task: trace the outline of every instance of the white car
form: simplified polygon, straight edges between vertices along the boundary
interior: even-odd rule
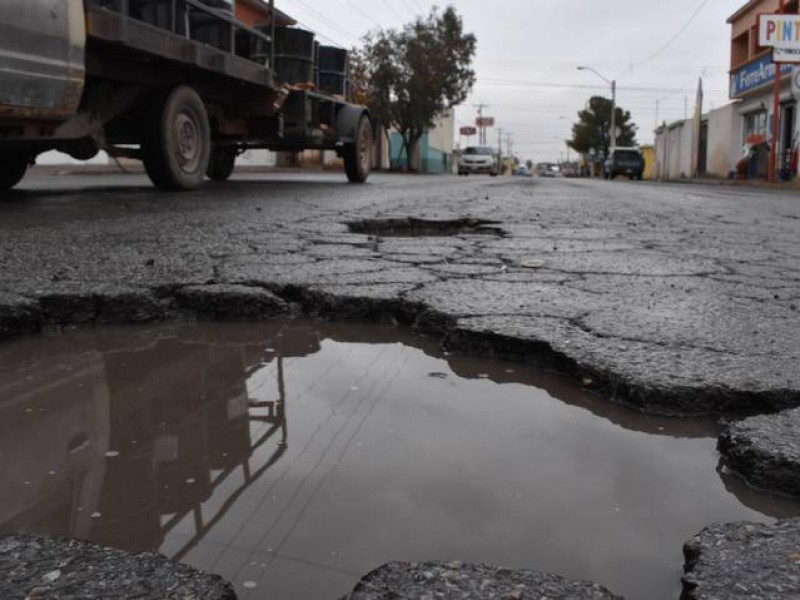
[[[475,146],[477,147],[467,147],[461,155],[458,161],[458,174],[466,176],[473,173],[487,173],[493,177],[498,176],[498,169],[497,156],[494,150],[490,147]]]

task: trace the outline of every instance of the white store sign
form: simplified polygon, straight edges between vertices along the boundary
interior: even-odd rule
[[[800,47],[796,48],[785,48],[777,46],[773,48],[773,61],[776,63],[800,63]]]
[[[779,48],[785,50],[800,50],[800,15],[787,15],[761,14],[759,20],[759,44],[764,47],[768,47]]]

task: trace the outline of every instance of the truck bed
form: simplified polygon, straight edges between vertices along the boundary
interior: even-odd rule
[[[87,35],[89,39],[130,49],[169,61],[266,88],[273,87],[273,77],[265,58],[260,62],[256,62],[250,53],[250,48],[259,42],[266,46],[270,44],[270,37],[237,21],[229,14],[209,7],[196,0],[183,0],[179,3],[175,0],[88,0],[86,7]],[[131,9],[139,5],[155,5],[157,1],[166,6],[172,17],[163,27],[131,16]],[[201,19],[206,21],[204,28],[213,27],[221,38],[220,47],[215,47],[200,36]],[[186,12],[180,15],[185,4]]]

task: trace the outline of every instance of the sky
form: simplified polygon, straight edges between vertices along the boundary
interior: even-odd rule
[[[450,2],[415,0],[276,0],[276,6],[299,20],[301,26],[314,30],[324,43],[335,43],[344,47],[360,46],[363,35],[377,28],[397,28],[437,6],[453,5],[463,18],[466,31],[477,35],[478,47],[474,65],[478,80],[469,99],[456,110],[457,127],[475,124],[476,104],[488,104],[483,115],[495,117],[497,127],[513,135],[514,153],[523,160],[554,161],[567,157],[566,140],[571,137],[571,123],[592,95],[610,96],[610,85],[590,71],[577,71],[579,65],[593,68],[605,78],[617,81],[617,103],[630,112],[639,129],[637,140],[640,144],[651,143],[656,122],[679,120],[692,115],[699,78],[703,78],[705,97],[704,111],[728,104],[730,27],[725,21],[747,0],[674,0],[653,2],[646,0],[457,0]],[[488,142],[496,146],[499,132],[490,129]]]

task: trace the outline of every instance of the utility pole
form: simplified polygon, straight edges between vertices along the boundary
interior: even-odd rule
[[[483,108],[489,108],[489,105],[481,103],[482,104],[473,105],[477,110],[478,114],[479,132],[480,132],[479,139],[479,145],[486,145],[486,128],[483,119]]]
[[[611,109],[611,153],[616,147],[617,139],[616,116],[616,80],[612,80],[611,83],[612,94]]]
[[[772,122],[769,159],[769,164],[768,181],[773,182],[777,182],[779,165],[778,156],[780,106],[781,86],[781,73],[782,63],[773,60],[775,71],[773,88],[774,92]],[[786,11],[785,0],[780,0],[779,6],[777,14],[784,14]]]
[[[502,147],[502,136],[504,129],[499,127],[497,128],[498,134],[498,170],[502,173],[503,167],[502,158],[503,160]]]
[[[659,121],[660,99],[656,99],[655,114],[655,123],[654,130],[658,129],[659,125],[658,123]]]
[[[611,86],[611,120],[609,136],[609,151],[613,151],[616,146],[617,137],[616,128],[616,80],[609,80],[593,68],[585,66],[578,66],[577,70],[581,70],[591,71],[601,79]]]

